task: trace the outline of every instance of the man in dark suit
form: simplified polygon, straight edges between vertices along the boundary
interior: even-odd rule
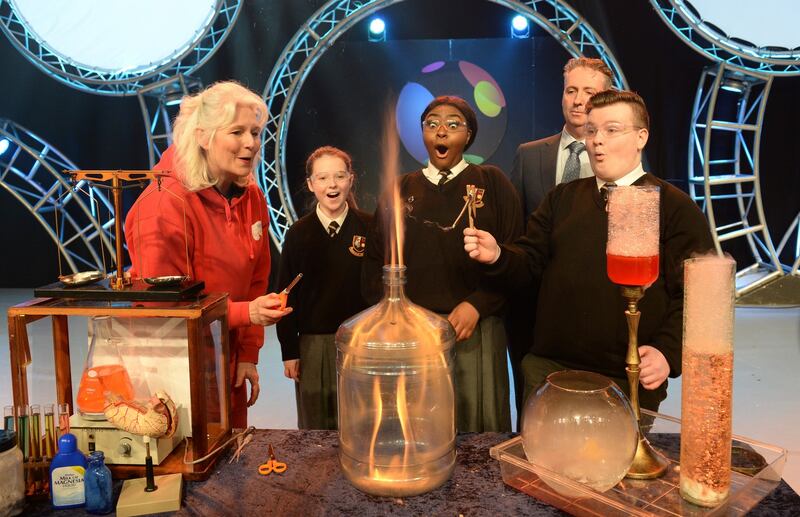
[[[584,128],[586,121],[585,104],[593,94],[611,87],[613,79],[612,72],[602,60],[581,57],[570,59],[564,67],[564,86],[561,103],[565,124],[561,132],[551,136],[534,141],[521,144],[517,149],[511,174],[511,181],[519,193],[525,218],[537,208],[547,192],[557,184],[592,175],[591,168],[584,147]],[[581,144],[572,144],[577,141]]]

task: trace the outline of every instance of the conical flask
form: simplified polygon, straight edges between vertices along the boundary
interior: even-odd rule
[[[103,409],[106,404],[107,392],[113,393],[125,400],[133,400],[134,392],[130,377],[121,356],[118,348],[120,341],[113,337],[111,330],[111,318],[107,316],[97,316],[90,319],[92,327],[92,337],[89,350],[80,383],[77,398],[77,410],[84,418],[93,419],[105,419]]]
[[[405,266],[384,266],[385,296],[379,303],[343,323],[336,334],[337,354],[339,434],[340,443],[339,458],[344,474],[356,488],[374,495],[401,497],[419,494],[435,489],[449,479],[455,465],[456,428],[453,377],[454,330],[447,320],[409,301],[404,294]]]

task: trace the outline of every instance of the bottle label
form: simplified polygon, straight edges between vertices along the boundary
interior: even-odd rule
[[[81,466],[69,466],[52,469],[52,485],[51,485],[53,505],[57,507],[64,506],[80,505],[85,503],[84,479],[85,473],[85,469]]]

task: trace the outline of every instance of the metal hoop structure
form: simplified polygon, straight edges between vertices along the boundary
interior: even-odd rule
[[[73,273],[85,270],[104,270],[103,254],[114,257],[114,217],[113,206],[102,192],[84,181],[72,185],[60,171],[67,169],[76,169],[75,165],[60,152],[35,134],[7,119],[0,119],[0,141],[6,140],[5,151],[0,154],[0,185],[22,204],[44,228]],[[48,214],[58,212],[48,220]]]
[[[796,217],[781,240],[777,249],[773,246],[764,212],[759,179],[759,159],[762,125],[771,83],[774,77],[800,75],[800,48],[759,47],[740,38],[729,36],[714,24],[703,19],[687,0],[650,0],[657,13],[676,35],[692,48],[716,63],[703,71],[697,88],[689,136],[688,177],[692,198],[700,203],[707,215],[718,253],[722,253],[722,243],[744,236],[754,259],[753,263],[737,272],[737,298],[788,273],[800,277],[800,212]],[[721,222],[714,207],[726,201],[734,204],[738,219],[731,222]],[[793,239],[795,244],[791,257],[792,266],[781,265],[781,256],[789,256],[793,250],[788,245]],[[727,142],[721,135],[729,136]]]
[[[117,71],[101,70],[78,64],[68,56],[62,55],[41,42],[35,33],[18,14],[10,0],[0,0],[0,29],[25,57],[48,75],[63,83],[80,90],[110,96],[123,96],[135,94],[138,90],[149,84],[172,78],[178,74],[189,75],[203,65],[215,52],[218,47],[227,37],[241,10],[241,0],[218,0],[215,12],[207,22],[203,30],[197,32],[194,40],[160,62],[154,63],[146,67],[137,67],[130,71]]]
[[[328,2],[311,16],[285,47],[270,75],[263,94],[270,113],[278,113],[267,121],[262,144],[262,160],[259,172],[259,181],[265,193],[270,213],[270,234],[276,246],[281,249],[285,233],[297,217],[287,186],[286,161],[286,140],[290,116],[303,83],[322,54],[345,32],[364,18],[385,7],[398,3],[403,0],[333,0]],[[627,86],[623,73],[603,40],[583,18],[565,2],[560,0],[488,0],[525,16],[555,38],[573,57],[584,56],[602,59],[614,73],[614,85],[623,88]]]
[[[148,155],[150,170],[154,167],[167,147],[172,143],[172,121],[177,114],[182,97],[192,92],[198,91],[202,86],[202,82],[198,79],[187,77],[179,73],[177,76],[153,83],[140,89],[137,94],[144,121],[148,146]]]
[[[730,36],[713,24],[703,19],[687,0],[650,0],[656,11],[670,29],[694,50],[716,62],[723,62],[731,68],[747,71],[777,75],[800,75],[800,48],[786,49],[771,47],[759,47],[740,38]]]
[[[737,297],[782,275],[782,268],[767,227],[760,190],[759,171],[759,151],[764,114],[772,80],[771,76],[731,69],[725,62],[708,66],[702,73],[695,97],[688,160],[690,194],[693,199],[700,204],[707,216],[717,251],[721,254],[723,242],[745,237],[755,262],[737,272],[737,279],[741,279],[761,268],[770,272],[753,282],[737,284]],[[723,221],[721,215],[733,203],[734,221]]]

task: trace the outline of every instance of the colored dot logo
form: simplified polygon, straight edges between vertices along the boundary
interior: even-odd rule
[[[507,121],[506,100],[500,87],[492,76],[481,67],[466,61],[435,61],[421,68],[419,75],[403,87],[398,98],[396,109],[397,130],[405,149],[421,164],[427,163],[428,155],[423,143],[420,117],[426,106],[436,97],[442,95],[456,95],[467,101],[475,110],[478,120],[478,134],[476,140],[463,156],[467,162],[478,164],[483,163],[494,153],[504,137]]]

